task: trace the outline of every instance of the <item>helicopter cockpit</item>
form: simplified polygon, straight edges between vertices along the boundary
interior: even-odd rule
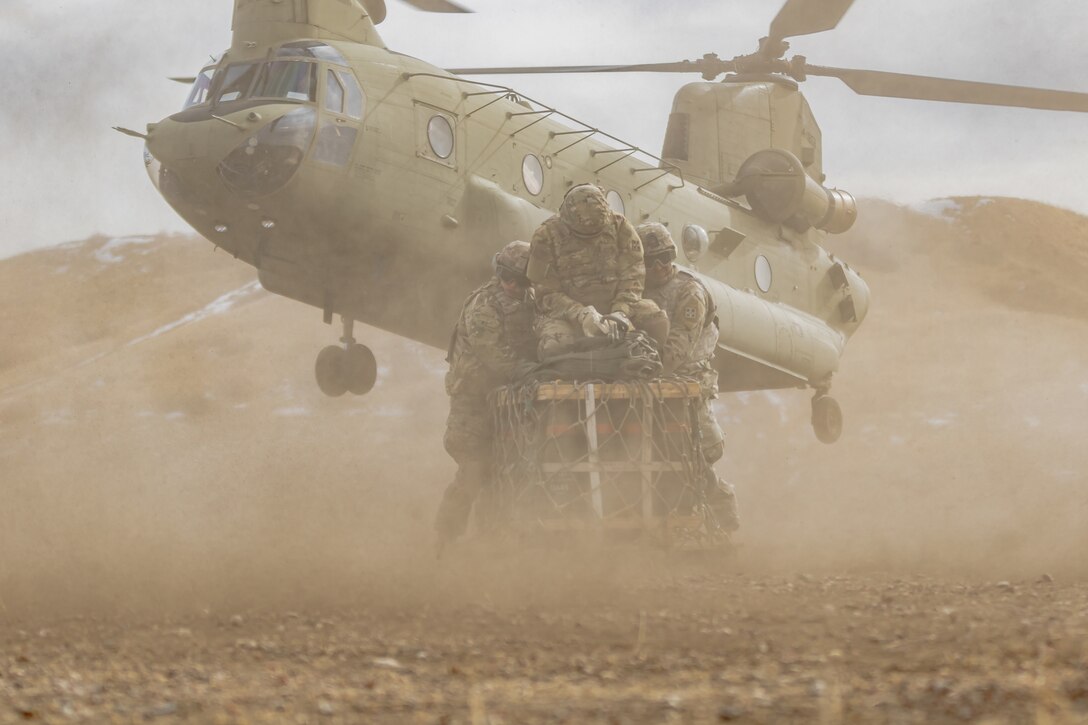
[[[308,154],[316,162],[335,168],[346,168],[357,138],[366,100],[363,90],[345,58],[336,48],[319,41],[295,41],[278,47],[261,60],[231,63],[228,55],[204,68],[196,78],[182,111],[171,118],[184,123],[214,119],[237,125],[224,117],[231,114],[273,104],[298,104],[299,108],[274,111],[279,115],[244,140],[218,164],[218,176],[238,196],[253,197],[269,194],[285,186]]]
[[[264,60],[222,64],[218,58],[200,72],[184,105],[183,110],[209,105],[215,107],[232,102],[282,100],[312,103],[317,101],[318,79],[318,60],[347,68],[347,61],[340,52],[331,46],[317,41],[296,41],[279,47]],[[362,96],[356,80],[353,90],[356,96]]]

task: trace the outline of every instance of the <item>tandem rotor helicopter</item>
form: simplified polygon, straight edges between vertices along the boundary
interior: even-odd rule
[[[711,53],[698,60],[637,65],[442,69],[386,48],[376,28],[386,17],[385,0],[235,0],[232,47],[193,79],[184,109],[141,132],[116,129],[145,140],[145,164],[155,186],[179,215],[214,244],[256,268],[263,288],[321,309],[326,323],[342,318],[342,338],[318,354],[315,377],[326,395],[366,394],[377,380],[374,354],[352,337],[355,320],[443,348],[465,295],[488,276],[491,254],[511,239],[528,239],[575,183],[594,182],[606,190],[610,204],[635,224],[656,220],[669,227],[683,252],[679,261],[697,272],[717,300],[721,335],[715,361],[722,391],[811,387],[814,431],[823,442],[834,442],[841,430],[841,410],[828,393],[846,344],[866,316],[871,292],[856,271],[821,248],[825,236],[849,230],[858,212],[850,193],[825,187],[820,129],[798,84],[810,76],[836,77],[860,95],[1088,112],[1088,94],[811,65],[801,55],[786,59],[789,38],[834,29],[854,0],[786,0],[755,52],[728,60]],[[464,78],[488,74],[635,72],[695,73],[703,78],[676,92],[660,157],[510,88]],[[404,0],[425,11],[467,12],[447,0]]]

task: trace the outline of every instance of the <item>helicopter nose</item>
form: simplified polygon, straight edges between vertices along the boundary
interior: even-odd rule
[[[297,108],[279,116],[233,148],[217,165],[217,173],[222,181],[236,196],[246,199],[267,195],[284,187],[290,180],[301,165],[304,156],[313,138],[316,127],[316,111],[310,107]]]
[[[153,184],[172,206],[183,215],[206,200],[197,192],[205,188],[207,167],[205,159],[209,151],[209,127],[206,121],[182,122],[170,117],[156,124],[149,124],[144,153],[145,167]]]
[[[316,132],[316,111],[311,107],[276,105],[243,110],[227,115],[219,115],[210,109],[202,109],[202,113],[182,112],[149,127],[145,153],[145,164],[153,182],[170,204],[179,210],[209,210],[221,204],[224,196],[251,199],[270,194],[286,186],[300,166]]]

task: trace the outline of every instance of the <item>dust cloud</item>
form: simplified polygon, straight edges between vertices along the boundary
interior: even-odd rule
[[[382,369],[380,386],[367,398],[324,399],[311,380],[312,355],[335,338],[314,311],[257,289],[247,269],[186,237],[91,240],[2,262],[6,342],[0,364],[0,451],[4,504],[0,513],[0,594],[7,612],[194,609],[376,602],[394,604],[479,596],[527,602],[546,596],[609,596],[628,573],[667,572],[673,564],[657,554],[570,556],[465,550],[437,563],[431,548],[430,519],[453,466],[440,447],[445,413],[442,353],[369,329],[360,334],[377,352]],[[742,553],[726,568],[733,572],[884,571],[999,578],[1088,573],[1084,448],[1080,445],[1087,376],[1084,217],[1030,202],[959,199],[919,211],[871,201],[858,228],[834,243],[867,278],[875,294],[870,318],[850,345],[834,390],[846,413],[846,435],[833,447],[817,443],[807,423],[808,394],[784,391],[723,396],[718,406],[731,451],[720,469],[736,484],[743,508]]]
[[[219,53],[230,43],[230,3],[195,13],[191,6],[168,3],[131,4],[108,0],[39,3],[9,0],[0,19],[0,41],[10,57],[0,82],[0,92],[8,101],[0,111],[0,133],[9,140],[4,156],[5,175],[0,176],[0,193],[7,202],[0,231],[0,258],[100,230],[109,233],[185,228],[142,175],[142,142],[111,130],[117,125],[143,132],[145,125],[180,110],[188,90],[167,78],[195,75],[210,53]],[[93,169],[96,183],[88,185],[85,175],[72,170]]]
[[[1088,706],[1088,525],[1088,454],[1081,442],[1088,385],[1085,218],[1040,204],[1007,199],[954,199],[913,209],[867,201],[857,229],[831,243],[873,287],[871,315],[848,348],[833,391],[846,413],[846,432],[835,446],[818,444],[808,422],[808,393],[778,390],[722,396],[717,411],[729,438],[720,471],[736,485],[742,508],[741,551],[729,561],[630,548],[510,548],[472,540],[436,560],[429,523],[454,466],[440,447],[446,411],[443,353],[376,330],[356,329],[380,360],[379,384],[366,398],[323,397],[312,380],[312,356],[339,335],[314,310],[262,291],[247,268],[190,236],[99,237],[0,261],[0,723],[35,719],[378,721],[659,722],[663,719],[797,721],[977,719],[986,716],[1075,722]]]

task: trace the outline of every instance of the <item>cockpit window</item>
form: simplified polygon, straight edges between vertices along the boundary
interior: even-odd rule
[[[203,69],[197,77],[183,108],[187,109],[191,107],[204,104],[208,102],[212,79],[215,68],[211,67]]]
[[[291,61],[274,61],[263,66],[252,96],[259,98],[283,98],[300,101],[316,101],[316,64],[307,62]]]
[[[342,84],[333,70],[327,70],[327,77],[325,99],[325,108],[335,113],[343,113],[344,91]]]
[[[227,67],[216,98],[217,103],[221,103],[236,100],[245,96],[250,87],[257,72],[258,64],[254,63],[245,63],[232,65]]]
[[[353,73],[349,71],[339,71],[328,69],[326,73],[326,87],[324,105],[327,110],[333,113],[345,115],[357,120],[362,119],[364,111],[365,97],[361,88]]]
[[[306,57],[319,59],[347,66],[347,61],[339,51],[324,43],[317,41],[299,41],[284,45],[276,51],[276,57]]]
[[[364,116],[365,97],[357,79],[351,71],[337,71],[337,75],[343,84],[345,94],[344,101],[344,113],[353,118],[360,119]]]

